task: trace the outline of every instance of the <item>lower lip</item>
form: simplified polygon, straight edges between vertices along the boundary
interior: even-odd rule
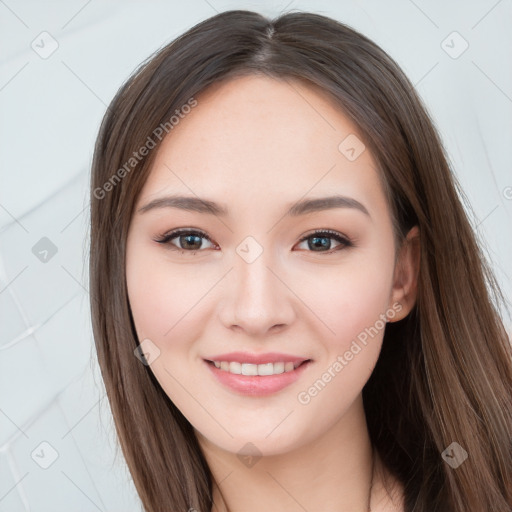
[[[222,384],[240,394],[254,396],[263,396],[275,393],[285,388],[297,380],[310,365],[311,361],[304,362],[298,367],[292,371],[274,375],[264,376],[247,376],[239,374],[234,374],[217,368],[213,363],[203,360],[216,379]]]

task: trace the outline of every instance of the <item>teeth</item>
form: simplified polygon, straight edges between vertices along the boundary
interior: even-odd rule
[[[301,364],[299,363],[295,364],[292,362],[282,362],[258,364],[220,361],[213,361],[214,365],[218,368],[224,371],[227,371],[234,374],[240,374],[250,376],[262,376],[275,375],[292,371]]]
[[[235,374],[240,374],[243,372],[243,368],[241,364],[238,362],[230,362],[232,363],[227,363],[227,371],[228,371]]]

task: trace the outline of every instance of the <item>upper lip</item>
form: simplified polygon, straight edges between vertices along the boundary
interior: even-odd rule
[[[282,362],[292,362],[295,364],[299,364],[310,359],[289,354],[279,353],[274,352],[257,354],[246,352],[238,352],[232,352],[213,356],[206,359],[208,361],[215,361],[220,362],[224,361],[229,362],[236,362],[254,364],[258,364]]]

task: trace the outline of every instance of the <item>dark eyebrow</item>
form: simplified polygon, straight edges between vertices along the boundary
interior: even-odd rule
[[[355,199],[347,196],[336,195],[327,197],[303,200],[297,202],[288,210],[287,214],[293,216],[303,215],[308,213],[321,211],[336,208],[351,208],[359,210],[371,218],[371,217],[366,207],[361,203]]]
[[[154,209],[167,207],[176,208],[224,217],[229,214],[226,207],[212,201],[190,196],[167,196],[159,198],[153,200],[138,210],[141,214]],[[351,208],[359,210],[371,218],[370,214],[364,205],[351,197],[337,195],[327,197],[301,200],[293,204],[285,214],[293,217],[335,208]]]
[[[219,216],[227,216],[228,214],[227,209],[212,201],[190,196],[168,196],[159,198],[153,200],[138,210],[141,214],[153,209],[170,207],[172,208],[176,208]]]

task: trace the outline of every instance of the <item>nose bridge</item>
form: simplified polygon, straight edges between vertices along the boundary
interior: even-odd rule
[[[246,297],[251,302],[259,302],[271,300],[273,295],[278,292],[274,290],[276,282],[274,282],[275,278],[268,268],[273,266],[270,258],[269,251],[264,251],[261,255],[254,260],[249,262],[238,256],[234,266],[234,278],[236,281],[235,291],[237,298],[237,303],[241,304]]]
[[[239,245],[234,261],[233,270],[230,274],[232,285],[228,287],[231,296],[226,302],[229,306],[229,314],[224,313],[225,320],[228,324],[237,325],[252,333],[263,332],[276,325],[286,324],[291,322],[293,311],[287,287],[275,275],[280,273],[276,267],[272,249],[264,249],[260,244],[256,245],[253,240],[247,240]]]

